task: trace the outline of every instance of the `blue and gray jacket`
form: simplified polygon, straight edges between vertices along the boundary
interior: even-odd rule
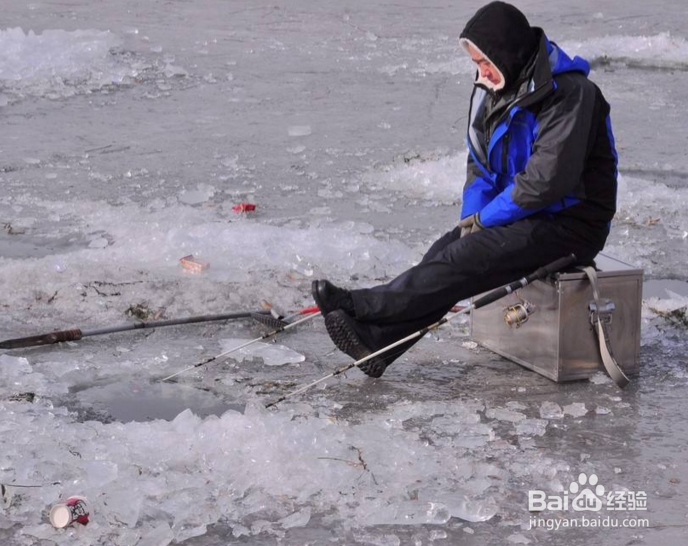
[[[588,79],[589,64],[578,56],[572,59],[554,43],[548,40],[541,29],[535,29],[539,34],[539,50],[511,92],[496,96],[476,84],[472,95],[467,139],[469,153],[467,177],[463,192],[462,219],[478,212],[477,221],[484,227],[506,225],[536,213],[574,216],[589,224],[608,227],[616,209],[617,158],[609,115],[610,108],[598,87]]]

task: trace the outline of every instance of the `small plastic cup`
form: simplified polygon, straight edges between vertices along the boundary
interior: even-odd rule
[[[90,510],[88,504],[87,499],[83,497],[73,496],[64,501],[53,506],[49,516],[51,524],[56,528],[65,528],[76,523],[85,525],[89,522]]]

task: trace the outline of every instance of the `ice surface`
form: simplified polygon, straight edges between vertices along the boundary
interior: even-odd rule
[[[617,62],[635,66],[654,68],[669,68],[688,69],[688,44],[685,38],[666,32],[650,36],[610,36],[588,39],[583,42],[564,42],[563,47],[571,55],[580,55],[596,64],[604,64],[612,62]]]
[[[402,193],[403,195],[434,202],[448,204],[460,202],[465,175],[467,154],[462,152],[452,155],[437,153],[414,153],[401,156],[392,164],[381,168],[381,172],[376,172],[365,176],[363,180],[368,187],[380,187]]]
[[[652,297],[644,301],[641,315],[643,323],[641,334],[641,345],[649,345],[658,341],[671,347],[672,342],[666,339],[668,332],[674,332],[682,337],[688,325],[688,297],[671,293],[669,298],[660,298]],[[682,374],[679,370],[675,372]]]
[[[291,311],[311,304],[310,279],[326,277],[349,288],[383,283],[418,260],[432,240],[455,225],[465,174],[464,131],[474,69],[455,37],[475,6],[423,2],[318,6],[298,1],[280,7],[237,3],[228,28],[225,2],[138,3],[124,0],[116,8],[85,2],[29,4],[6,0],[2,13],[11,29],[0,32],[0,107],[10,129],[0,152],[0,328],[6,338],[72,325],[96,327],[123,322],[127,308],[141,304],[166,318],[256,308],[262,298]],[[528,518],[522,499],[529,488],[561,493],[592,462],[601,476],[627,467],[623,486],[639,489],[658,480],[650,474],[686,444],[680,400],[686,382],[683,300],[669,295],[670,304],[649,300],[643,306],[641,378],[620,397],[607,381],[556,386],[537,376],[495,368],[463,338],[421,343],[379,381],[369,381],[354,371],[273,414],[254,406],[240,414],[232,402],[256,399],[267,384],[277,393],[317,377],[346,358],[333,350],[319,320],[278,342],[307,357],[299,367],[225,363],[158,388],[151,379],[221,350],[221,339],[252,339],[263,332],[244,321],[100,338],[0,356],[0,482],[60,485],[14,491],[16,503],[0,516],[0,543],[10,546],[71,545],[161,546],[175,541],[204,546],[233,542],[397,545],[461,542],[461,537],[502,545]],[[648,276],[683,279],[686,253],[685,64],[684,6],[671,2],[575,7],[524,1],[552,38],[593,61],[593,78],[611,102],[622,175],[608,253],[644,268]],[[60,533],[45,523],[46,509],[65,494],[87,494],[95,510],[91,526]],[[658,542],[682,524],[681,491],[664,492],[651,517],[667,526],[652,530]],[[614,417],[560,420],[572,398],[602,414],[608,405]],[[184,275],[177,260],[190,253],[213,263],[203,276]],[[236,215],[231,207],[245,200],[259,205],[254,216]],[[605,539],[613,546],[633,540],[621,530]],[[371,513],[393,524],[371,529]],[[590,434],[611,441],[584,445]],[[456,358],[461,352],[461,366],[440,365]],[[571,542],[590,540],[572,530]],[[433,522],[431,529],[404,521]],[[475,522],[461,528],[456,517]]]
[[[606,252],[611,255],[645,270],[646,274],[677,268],[677,263],[688,239],[688,217],[684,212],[688,206],[688,189],[670,187],[658,181],[651,182],[646,179],[629,176],[620,176],[618,209],[615,222],[622,235],[619,241],[607,246]],[[666,247],[672,248],[674,256],[667,256]]]
[[[309,502],[319,510],[334,511],[342,521],[361,525],[384,524],[416,525],[425,523],[444,524],[453,516],[476,522],[491,519],[499,510],[493,498],[477,499],[470,496],[449,496],[444,492],[421,487],[415,500],[409,500],[408,491],[424,481],[435,486],[449,479],[456,484],[476,478],[483,479],[502,475],[497,469],[466,458],[451,445],[433,448],[418,438],[417,432],[405,431],[402,423],[419,418],[448,417],[446,423],[435,422],[438,438],[450,430],[451,423],[479,420],[479,404],[467,403],[402,404],[356,425],[299,417],[288,410],[272,414],[255,405],[242,414],[232,410],[219,417],[200,418],[187,409],[171,422],[153,421],[146,423],[75,423],[69,415],[41,412],[31,413],[34,432],[16,435],[14,449],[5,455],[17,479],[23,479],[30,472],[34,481],[47,482],[60,478],[63,484],[47,490],[27,490],[12,517],[27,524],[39,524],[42,507],[65,493],[92,497],[99,522],[120,521],[131,528],[155,514],[165,514],[175,521],[171,527],[159,525],[141,533],[146,544],[203,534],[205,527],[223,517],[240,520],[250,514],[264,514],[267,524],[250,532],[263,532],[275,522],[285,529],[308,525],[313,507],[293,509],[293,503]],[[90,539],[95,540],[107,527],[89,526]],[[444,475],[446,467],[465,468],[465,473],[454,471],[451,479]],[[63,429],[59,436],[34,433],[57,428]],[[52,464],[41,463],[41,453],[50,452]],[[345,505],[339,502],[343,490],[349,497]],[[31,441],[33,450],[27,453],[22,446]],[[46,528],[46,538],[57,536]]]
[[[133,83],[135,77],[148,67],[130,60],[119,58],[112,49],[121,45],[121,39],[109,31],[87,30],[66,31],[62,30],[47,30],[37,34],[30,30],[26,32],[20,28],[0,30],[0,48],[3,52],[0,62],[0,82],[7,92],[18,95],[33,95],[56,99],[101,89],[106,86]]]
[[[11,283],[14,288],[9,300],[15,305],[27,305],[36,299],[35,286],[41,286],[47,298],[57,293],[53,308],[75,311],[88,304],[83,295],[105,296],[123,294],[127,297],[153,297],[159,302],[149,304],[180,310],[185,314],[190,305],[200,314],[213,310],[226,312],[228,303],[224,300],[201,306],[197,302],[206,300],[208,295],[222,290],[228,281],[242,284],[236,288],[237,297],[250,297],[253,305],[262,298],[271,298],[278,290],[271,278],[275,277],[292,284],[313,275],[347,280],[352,276],[381,277],[405,269],[420,256],[418,252],[398,240],[383,241],[368,233],[369,224],[323,222],[317,226],[304,228],[271,226],[248,220],[230,223],[209,217],[207,212],[182,205],[148,212],[135,205],[112,207],[102,204],[83,201],[77,204],[43,203],[45,216],[55,212],[71,218],[92,230],[105,232],[113,244],[100,248],[86,248],[61,255],[39,258],[37,262],[10,260],[0,270],[0,283]],[[178,263],[179,258],[189,253],[213,265],[202,275],[188,280]],[[117,309],[107,306],[99,316],[99,327],[107,320],[121,322],[121,315],[112,312]],[[170,288],[184,277],[183,289]],[[167,294],[160,291],[161,283],[167,283]],[[112,264],[117,264],[117,274],[113,277]],[[285,291],[279,287],[279,296],[284,297]]]

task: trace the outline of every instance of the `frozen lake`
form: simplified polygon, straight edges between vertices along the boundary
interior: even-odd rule
[[[156,380],[265,331],[247,320],[104,336],[58,346],[10,351],[0,355],[0,483],[41,487],[9,487],[0,515],[0,542],[9,546],[96,545],[136,546],[303,545],[589,544],[684,544],[688,529],[688,466],[684,454],[688,431],[688,343],[687,339],[688,173],[685,90],[688,86],[688,21],[684,0],[579,3],[525,0],[518,5],[564,49],[592,60],[592,77],[609,99],[620,161],[619,208],[606,253],[646,270],[640,376],[623,392],[602,377],[560,386],[474,346],[463,321],[421,342],[377,381],[355,370],[270,412],[261,405],[350,361],[330,343],[320,319],[279,338],[278,343],[161,384]],[[31,1],[4,0],[0,38],[0,186],[0,340],[71,327],[98,328],[131,320],[131,314],[165,318],[256,309],[263,298],[288,311],[308,307],[310,280],[324,276],[345,286],[368,286],[392,277],[419,259],[429,243],[456,223],[466,157],[463,143],[473,72],[458,43],[458,33],[481,3],[402,0],[387,3],[182,0]],[[616,514],[649,519],[646,529],[529,529],[528,491],[566,492],[581,473],[596,474],[607,491],[646,491],[647,511]],[[89,526],[57,532],[47,521],[49,506],[68,495],[88,496],[94,513]],[[177,260],[190,254],[211,264],[200,276],[183,271]],[[256,212],[238,214],[232,208],[243,202],[256,204]]]

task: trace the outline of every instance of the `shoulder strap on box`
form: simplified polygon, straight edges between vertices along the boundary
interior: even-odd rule
[[[594,299],[597,307],[596,319],[594,325],[599,344],[600,354],[605,368],[609,375],[620,388],[624,388],[630,381],[624,373],[616,361],[613,355],[607,323],[601,320],[599,310],[602,309],[602,305],[599,291],[598,278],[594,267],[588,266],[579,268],[587,275],[592,287]]]

